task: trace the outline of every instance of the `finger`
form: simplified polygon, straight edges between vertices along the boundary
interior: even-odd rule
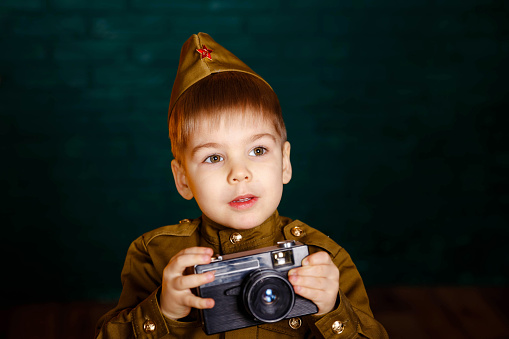
[[[215,303],[214,299],[210,298],[201,298],[196,296],[192,294],[187,294],[184,298],[184,305],[198,309],[206,309],[213,308],[215,304]]]
[[[201,264],[206,264],[210,263],[211,259],[211,254],[181,254],[183,255],[178,255],[172,258],[170,262],[170,267],[171,265],[174,272],[179,272],[180,274],[188,267]]]
[[[328,294],[322,291],[310,288],[298,286],[295,290],[295,293],[315,303],[318,309],[317,315],[321,315],[330,312],[333,308],[337,300],[337,293],[333,294],[335,295]]]
[[[289,272],[289,276],[297,275],[300,276],[305,276],[322,277],[333,278],[338,276],[338,269],[333,265],[315,265],[311,266],[304,266],[297,268],[293,269]]]
[[[211,256],[206,254],[181,254],[173,257],[163,271],[163,279],[170,280],[177,276],[183,275],[185,270],[189,267],[200,264],[208,264],[211,260]]]
[[[298,286],[294,286],[294,289],[295,293],[305,298],[313,301],[316,303],[321,300],[321,295],[325,293],[323,292],[325,291],[316,289],[310,287],[306,287],[297,285]]]
[[[300,276],[290,276],[289,280],[294,287],[298,286],[301,287],[324,291],[331,287],[331,282],[329,279],[323,278],[312,277]]]
[[[337,300],[330,294],[322,290],[315,289],[310,287],[299,286],[295,286],[294,289],[295,293],[309,300],[313,301],[319,308],[321,304],[328,303],[333,303]]]
[[[176,277],[175,282],[174,288],[177,290],[185,290],[197,287],[211,282],[215,280],[214,272],[208,272],[200,274],[193,274],[184,276]]]
[[[207,254],[213,255],[213,249],[206,247],[189,247],[191,248],[187,248],[179,252],[179,254]]]
[[[302,266],[315,265],[322,265],[332,263],[332,261],[330,257],[326,252],[322,251],[311,254],[302,261]]]

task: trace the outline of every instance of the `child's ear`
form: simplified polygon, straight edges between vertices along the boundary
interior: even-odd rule
[[[172,160],[171,165],[172,171],[174,178],[175,184],[177,189],[180,194],[184,199],[189,200],[193,198],[193,194],[187,182],[187,179],[185,169],[177,160]]]
[[[292,168],[290,158],[290,154],[291,146],[290,144],[287,140],[283,146],[283,176],[283,184],[286,184],[291,180],[292,176]]]

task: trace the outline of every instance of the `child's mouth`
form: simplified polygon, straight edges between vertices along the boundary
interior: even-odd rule
[[[230,206],[236,209],[247,209],[254,205],[258,199],[256,196],[250,195],[244,195],[246,196],[241,196],[237,197],[229,203]]]

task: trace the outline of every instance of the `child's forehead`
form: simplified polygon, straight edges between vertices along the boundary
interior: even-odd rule
[[[252,114],[232,114],[215,117],[200,117],[196,120],[193,131],[189,136],[188,145],[205,142],[206,141],[211,142],[216,141],[210,139],[220,139],[234,137],[241,139],[251,139],[256,136],[265,135],[277,140],[279,137],[274,125],[270,120],[264,119],[261,115],[259,116]]]
[[[265,130],[266,133],[276,133],[275,127],[273,122],[265,118],[262,114],[258,114],[251,112],[233,113],[229,112],[224,114],[220,114],[213,116],[201,116],[196,118],[194,126],[194,133],[205,132],[211,132],[216,131],[219,129],[224,129],[228,130],[233,129],[249,131],[255,128],[258,130]]]

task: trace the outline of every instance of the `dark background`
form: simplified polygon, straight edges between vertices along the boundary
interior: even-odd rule
[[[182,44],[192,33],[206,32],[263,76],[279,95],[292,144],[293,179],[286,187],[279,213],[304,221],[330,235],[350,252],[368,287],[402,285],[469,285],[500,286],[509,284],[508,225],[509,192],[508,111],[509,2],[505,1],[439,0],[393,1],[169,0],[1,0],[0,5],[0,78],[1,192],[3,293],[13,302],[33,302],[57,300],[114,300],[120,293],[120,273],[129,243],[147,230],[201,215],[193,202],[184,201],[175,190],[170,169],[171,156],[166,123],[167,109]]]

